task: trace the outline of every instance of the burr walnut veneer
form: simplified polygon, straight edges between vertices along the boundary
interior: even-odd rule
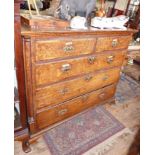
[[[118,81],[120,77],[121,68],[126,54],[129,42],[132,38],[133,30],[97,30],[93,29],[85,30],[58,30],[44,31],[38,30],[34,31],[23,28],[22,33],[25,76],[26,96],[27,106],[28,124],[31,138],[44,132],[57,124],[74,115],[95,105],[109,101],[114,99],[115,92]]]

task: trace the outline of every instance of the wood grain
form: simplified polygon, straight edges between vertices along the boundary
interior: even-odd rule
[[[20,115],[20,119],[21,127],[20,125],[19,129],[15,129],[15,131],[18,131],[23,130],[28,127],[27,126],[26,120],[27,122],[26,113],[26,104],[25,89],[25,85],[24,68],[23,56],[22,49],[22,43],[21,32],[20,17],[19,13],[20,11],[19,2],[21,1],[17,0],[16,0],[14,4],[14,32],[15,36],[14,36],[15,54],[15,61],[16,73],[18,86],[18,90],[19,100],[20,104],[19,105],[21,114]]]
[[[79,39],[67,38],[58,38],[60,39],[48,40],[44,40],[36,41],[36,61],[45,60],[47,60],[57,58],[64,58],[70,56],[75,56],[87,54],[92,53],[95,45],[96,39],[94,38],[83,38]]]
[[[22,45],[21,28],[20,11],[20,2],[22,2],[22,0],[14,0],[14,36],[15,54],[15,62],[16,72],[18,87],[19,102],[20,114],[20,125],[19,127],[14,129],[14,136],[15,140],[20,140],[22,141],[22,145],[23,151],[28,152],[30,151],[29,145],[26,145],[25,146],[25,142],[28,144],[29,136],[30,138],[29,134],[27,120],[27,116],[26,99],[25,82],[25,72],[23,56]]]
[[[96,104],[98,104],[103,101],[113,96],[115,92],[116,86],[117,85],[113,85],[100,89],[96,91],[89,93],[73,99],[73,100],[68,101],[56,106],[52,108],[48,108],[48,109],[38,113],[37,116],[37,125],[39,129],[45,128],[46,127],[52,124],[62,120],[80,112]]]
[[[67,36],[73,37],[77,36],[75,37],[96,36],[100,37],[117,36],[125,36],[129,35],[132,36],[133,34],[139,31],[131,29],[123,30],[116,29],[108,30],[109,29],[102,30],[94,28],[90,28],[87,30],[76,30],[68,28],[56,29],[46,30],[38,29],[37,31],[35,30],[31,30],[27,27],[23,26],[22,29],[22,35],[24,35],[26,37],[31,37],[29,36],[36,38],[54,38],[59,36],[60,37],[69,37]]]
[[[89,74],[87,74],[78,78],[73,78],[75,79],[65,81],[44,87],[36,90],[35,102],[37,109],[39,109],[47,106],[54,105],[58,104],[66,100],[68,100],[81,95],[103,87],[117,82],[119,78],[120,74],[120,68],[113,68],[115,69],[105,70]]]
[[[100,54],[96,54],[88,56],[78,57],[80,58],[75,58],[64,60],[57,61],[39,64],[36,65],[36,85],[38,86],[51,83],[56,82],[75,76],[92,72],[97,70],[104,69],[110,67],[114,67],[123,65],[122,64],[124,59],[124,55],[126,51],[116,51],[118,52],[112,51],[114,52],[108,52]],[[63,65],[69,65],[70,67],[71,68],[67,71],[63,71]],[[107,60],[109,56],[114,56],[113,62],[109,63],[108,60]]]
[[[130,41],[131,41],[131,36],[120,36],[122,37],[118,36],[120,37],[115,36],[117,37],[101,37],[97,39],[96,52],[101,52],[106,50],[110,50],[123,49],[127,49]]]

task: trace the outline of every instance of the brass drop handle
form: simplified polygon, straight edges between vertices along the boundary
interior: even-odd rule
[[[104,99],[105,95],[104,93],[103,93],[99,95],[100,99]]]
[[[65,115],[68,111],[68,109],[63,109],[59,111],[58,114],[60,116]]]
[[[70,52],[74,50],[73,43],[71,42],[67,42],[65,45],[64,49],[63,47],[64,52]]]
[[[82,102],[85,102],[88,98],[89,96],[88,95],[84,95],[82,98]]]
[[[95,62],[96,58],[95,56],[89,56],[88,58],[88,62],[91,64],[93,64]]]
[[[86,78],[85,79],[86,81],[90,81],[93,77],[92,75],[88,75],[84,77]]]
[[[112,47],[116,47],[118,43],[118,39],[113,39],[112,42]]]
[[[103,81],[105,81],[109,78],[107,74],[106,76],[103,77]]]
[[[68,89],[66,88],[62,89],[59,91],[60,94],[65,95],[68,91]]]
[[[71,70],[71,65],[69,64],[65,64],[61,66],[63,67],[60,69],[64,72],[66,72],[70,70]]]
[[[111,64],[114,60],[115,56],[113,55],[111,55],[107,57],[107,63]]]

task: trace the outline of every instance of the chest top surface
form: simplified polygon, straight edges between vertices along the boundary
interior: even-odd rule
[[[124,30],[116,29],[108,29],[102,30],[95,28],[89,28],[86,30],[79,30],[67,28],[65,29],[47,29],[49,30],[39,29],[31,30],[31,29],[25,26],[22,26],[22,30],[21,32],[22,36],[27,37],[34,37],[38,38],[42,37],[40,38],[48,37],[67,36],[81,36],[81,37],[85,35],[98,36],[117,36],[132,35],[137,32],[137,30],[131,29]]]

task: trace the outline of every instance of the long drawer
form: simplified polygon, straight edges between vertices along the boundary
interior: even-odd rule
[[[89,56],[85,56],[77,58],[64,60],[58,61],[48,62],[50,63],[37,64],[35,67],[35,72],[36,70],[35,76],[36,82],[36,86],[50,84],[54,82],[60,81],[66,79],[67,79],[70,77],[92,72],[98,70],[107,68],[112,67],[121,66],[123,62],[125,54],[125,51],[115,51],[111,52],[106,52],[98,54],[91,55]]]
[[[59,83],[54,84],[46,87],[37,89],[36,91],[35,102],[37,109],[38,109],[51,105],[55,105],[70,99],[92,91],[117,82],[119,78],[120,74],[120,68],[115,68],[109,70],[94,72],[96,73],[87,74],[83,76]]]
[[[121,36],[117,37],[101,37],[97,39],[96,50],[96,52],[102,52],[108,50],[124,49],[127,49],[130,41],[131,41],[131,36]]]
[[[98,90],[81,96],[68,101],[63,103],[63,104],[50,108],[41,112],[38,112],[36,116],[36,120],[38,129],[42,129],[59,121],[63,120],[88,108],[92,106],[100,103],[114,96],[116,85],[111,85],[104,88]]]
[[[74,38],[68,39],[61,39],[61,38],[57,40],[44,40],[36,41],[35,45],[36,47],[36,54],[35,52],[36,57],[36,61],[47,60],[57,58],[62,58],[70,56],[77,56],[79,55],[92,53],[94,49],[96,40],[95,38],[91,38],[73,39]]]

